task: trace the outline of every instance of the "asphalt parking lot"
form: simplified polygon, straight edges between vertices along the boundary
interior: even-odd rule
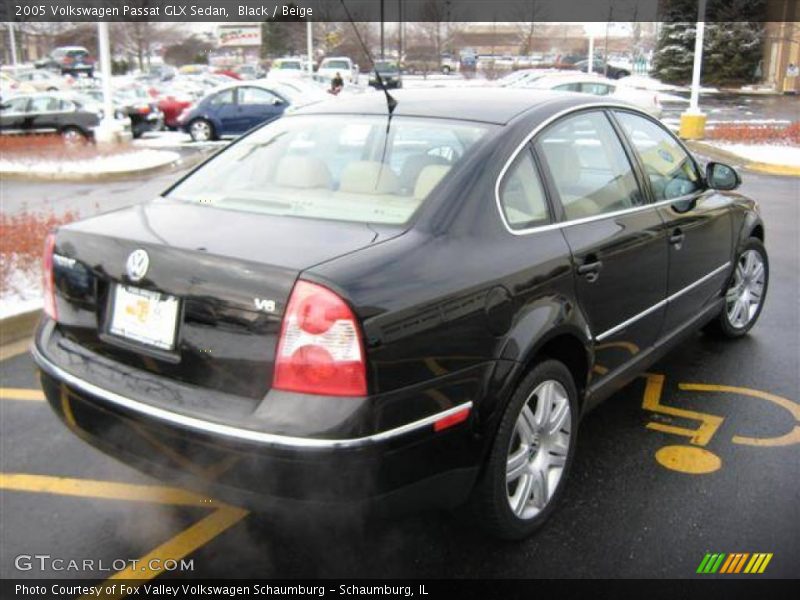
[[[328,577],[500,578],[579,577],[694,577],[706,553],[773,554],[761,577],[796,577],[800,572],[800,331],[798,304],[800,240],[800,180],[745,173],[742,191],[760,200],[766,226],[772,277],[762,318],[749,337],[731,344],[698,334],[584,419],[578,436],[578,454],[561,508],[537,535],[521,543],[500,543],[486,538],[462,515],[428,514],[381,523],[287,522],[202,498],[146,477],[88,447],[64,427],[43,402],[32,363],[22,342],[3,347],[0,365],[0,510],[2,514],[0,578],[77,577],[104,580],[118,572],[119,559],[192,560],[193,569],[185,575],[200,578],[229,577],[287,578]],[[60,559],[95,560],[88,571],[60,571],[34,562],[29,570],[19,570],[17,556],[40,554]],[[150,578],[160,575],[156,567],[122,574]]]

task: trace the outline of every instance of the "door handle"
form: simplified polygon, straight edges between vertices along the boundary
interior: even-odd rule
[[[586,277],[586,278],[590,283],[595,281],[599,278],[599,273],[602,268],[602,261],[598,260],[592,260],[591,262],[587,262],[577,267],[577,273]]]
[[[672,233],[669,238],[669,243],[675,245],[679,249],[685,238],[685,235],[680,228],[676,228]]]

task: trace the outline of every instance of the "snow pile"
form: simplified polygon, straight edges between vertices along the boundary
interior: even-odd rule
[[[121,173],[148,169],[166,165],[181,159],[178,152],[149,149],[135,151],[77,160],[56,160],[33,157],[13,157],[6,155],[0,157],[0,173],[18,173],[23,172],[33,174],[62,175],[64,174],[91,175]]]
[[[737,155],[749,161],[774,165],[800,168],[800,147],[796,146],[773,144],[744,144],[717,142],[706,142],[715,147]]]
[[[10,259],[12,266],[6,284],[0,291],[0,319],[5,318],[33,310],[41,309],[43,304],[42,295],[42,285],[40,268],[27,270],[19,268],[14,268],[13,263],[17,262],[13,254]]]

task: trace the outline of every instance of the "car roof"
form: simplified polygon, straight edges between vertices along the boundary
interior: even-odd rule
[[[463,94],[455,94],[454,90],[459,88],[440,88],[438,89],[394,90],[390,93],[397,101],[394,116],[411,116],[474,121],[499,124],[506,124],[520,114],[536,107],[542,106],[552,101],[565,100],[573,95],[545,90],[496,88],[463,88]],[[382,92],[369,92],[340,99],[336,102],[323,103],[299,110],[294,114],[354,114],[385,115],[387,111],[386,100]],[[586,102],[587,95],[574,95],[576,106]]]

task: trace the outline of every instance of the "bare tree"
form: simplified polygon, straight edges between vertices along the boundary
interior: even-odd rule
[[[519,51],[519,55],[529,55],[533,50],[536,27],[536,22],[542,19],[546,12],[540,1],[534,0],[529,0],[528,5],[518,6],[516,13],[516,22],[520,46]]]

